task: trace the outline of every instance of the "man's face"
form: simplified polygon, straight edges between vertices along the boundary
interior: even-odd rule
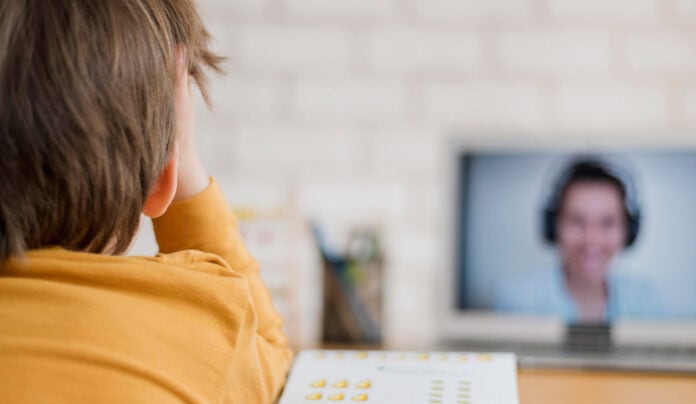
[[[626,234],[626,224],[625,210],[620,190],[611,183],[596,181],[586,181],[573,183],[566,191],[557,222],[559,246],[565,269],[575,276],[591,281],[600,281],[605,277],[610,261],[624,247]]]

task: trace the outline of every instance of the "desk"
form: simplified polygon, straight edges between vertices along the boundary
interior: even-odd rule
[[[525,370],[518,372],[518,384],[520,404],[640,404],[691,404],[696,403],[696,376],[607,372],[560,370]]]

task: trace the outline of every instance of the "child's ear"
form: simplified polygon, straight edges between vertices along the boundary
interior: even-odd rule
[[[143,214],[151,218],[156,218],[164,214],[174,198],[177,189],[178,171],[178,163],[179,157],[178,144],[175,142],[170,158],[146,199],[142,210]]]

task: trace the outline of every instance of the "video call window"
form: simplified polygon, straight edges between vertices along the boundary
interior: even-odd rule
[[[696,281],[696,152],[636,152],[632,153],[583,154],[545,153],[473,153],[460,156],[458,171],[457,304],[461,310],[483,310],[555,317],[571,322],[604,322],[620,319],[673,320],[696,319],[696,295],[692,292]]]

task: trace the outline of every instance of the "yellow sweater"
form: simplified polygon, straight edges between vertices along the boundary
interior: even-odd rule
[[[281,328],[282,320],[272,306],[270,295],[260,279],[256,262],[246,249],[220,189],[213,183],[206,190],[190,199],[174,203],[164,216],[153,222],[161,253],[155,257],[126,257],[73,252],[58,248],[29,251],[25,258],[8,260],[0,272],[0,401],[10,403],[170,403],[174,402],[259,404],[273,402],[283,384],[292,356]]]

